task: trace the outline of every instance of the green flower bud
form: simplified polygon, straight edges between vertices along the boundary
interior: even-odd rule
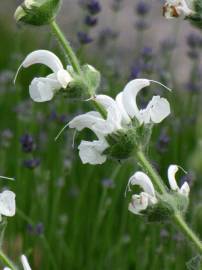
[[[62,89],[62,92],[64,96],[70,99],[77,100],[85,100],[89,99],[93,96],[95,95],[96,90],[98,87],[100,83],[100,73],[93,67],[89,65],[84,65],[82,68],[82,75],[75,73],[71,66],[66,67],[69,73],[70,73],[73,79],[68,85],[66,89]]]
[[[192,2],[194,13],[190,16],[186,18],[193,24],[191,25],[194,25],[196,27],[201,29],[202,25],[202,0],[196,0],[192,1]]]
[[[82,68],[82,69],[86,83],[88,86],[89,92],[93,97],[96,93],[96,89],[97,90],[100,84],[101,78],[100,72],[96,70],[93,66],[89,65],[84,65]]]
[[[142,213],[146,215],[149,222],[162,222],[167,221],[173,216],[176,211],[181,213],[183,216],[186,211],[189,203],[189,199],[185,196],[178,193],[179,192],[175,192],[171,192],[163,195],[159,195],[158,198],[158,202],[155,204],[149,206],[146,210],[142,211]]]
[[[56,16],[58,12],[60,5],[61,0],[25,0],[24,3],[19,6],[16,10],[14,16],[17,22],[22,22],[28,24],[39,26],[47,24],[51,22]]]

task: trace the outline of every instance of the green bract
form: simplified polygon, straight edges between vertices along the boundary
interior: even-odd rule
[[[22,22],[27,24],[39,26],[47,24],[51,22],[56,16],[58,12],[60,5],[61,0],[25,0],[16,10],[14,16],[17,22]]]
[[[186,18],[194,25],[194,26],[201,29],[202,25],[202,0],[195,0],[194,2],[193,0],[193,5],[195,13],[192,15]]]
[[[63,93],[65,97],[75,100],[83,100],[88,99],[94,96],[98,87],[99,87],[100,83],[100,73],[93,67],[89,65],[85,65],[81,67],[82,73],[83,74],[79,74],[73,71],[72,67],[67,67],[68,71],[71,75],[73,78],[72,82],[69,83],[66,89],[63,89]]]
[[[169,221],[172,216],[177,212],[182,214],[183,216],[186,211],[189,203],[189,201],[188,197],[186,197],[176,192],[170,191],[172,192],[167,193],[163,195],[159,195],[158,199],[158,203],[154,204],[149,207],[144,211],[141,213],[145,214],[150,222],[160,222]]]

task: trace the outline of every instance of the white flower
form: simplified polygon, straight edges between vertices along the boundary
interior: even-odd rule
[[[2,219],[2,215],[3,216],[11,217],[15,215],[16,210],[15,195],[12,191],[6,190],[1,193],[0,194],[0,220]]]
[[[139,185],[143,190],[144,191],[139,194],[134,194],[128,208],[129,210],[130,211],[135,214],[141,214],[141,211],[145,210],[149,206],[157,203],[157,199],[155,195],[155,192],[154,187],[149,177],[144,173],[140,171],[137,171],[129,180],[129,185],[135,186],[133,185]]]
[[[26,270],[31,270],[31,268],[29,264],[26,256],[24,255],[22,255],[21,258],[21,262],[23,266],[23,269]],[[4,267],[4,269],[2,270],[12,270],[8,267]]]
[[[98,164],[104,163],[106,159],[106,155],[102,153],[109,147],[106,137],[110,134],[116,133],[117,131],[126,129],[132,126],[132,119],[135,118],[139,121],[139,124],[159,123],[170,114],[170,107],[169,103],[166,99],[159,96],[154,96],[145,109],[139,109],[136,101],[136,97],[140,90],[150,85],[151,81],[146,79],[137,79],[129,82],[125,87],[123,91],[116,96],[115,100],[107,95],[98,95],[93,99],[104,108],[107,113],[106,119],[103,118],[100,113],[93,111],[77,116],[68,124],[70,128],[74,128],[79,131],[83,130],[85,128],[91,129],[96,135],[98,139],[92,142],[82,141],[79,147],[79,154],[83,163]]]
[[[16,78],[21,67],[27,68],[34,64],[43,64],[50,68],[51,69],[53,73],[52,73],[46,77],[38,77],[33,79],[29,87],[29,92],[32,99],[36,102],[41,102],[50,101],[54,96],[56,92],[63,88],[65,89],[68,85],[73,79],[68,71],[64,69],[62,64],[60,60],[56,55],[51,52],[47,50],[38,50],[29,54],[25,59],[17,71]]]
[[[171,19],[175,17],[184,16],[184,17],[193,15],[194,13],[194,11],[192,9],[192,1],[184,0],[167,0],[165,4],[164,5],[163,10],[163,14],[167,19]]]
[[[144,190],[140,194],[136,194],[132,195],[132,198],[128,208],[132,213],[137,214],[141,214],[141,211],[146,210],[148,206],[150,206],[157,203],[158,201],[155,194],[155,190],[151,180],[146,174],[140,171],[138,171],[130,178],[128,183],[129,191],[131,191],[130,186],[138,185]],[[189,183],[185,182],[180,189],[176,182],[175,175],[179,168],[179,166],[175,165],[170,165],[168,169],[168,179],[170,187],[172,191],[175,191],[184,196],[188,198],[190,191]]]
[[[179,166],[175,165],[170,165],[168,169],[168,178],[170,186],[173,191],[176,191],[181,194],[187,197],[189,196],[190,190],[189,184],[186,182],[184,182],[182,186],[181,185],[180,189],[175,178],[175,174],[176,174],[179,168]]]

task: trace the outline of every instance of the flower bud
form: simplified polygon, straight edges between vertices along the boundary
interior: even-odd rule
[[[192,24],[193,25],[196,27],[201,29],[202,25],[202,0],[194,0],[192,4],[193,6],[194,13],[186,19],[190,19],[189,20]]]
[[[28,24],[39,26],[47,24],[51,22],[56,16],[59,9],[61,0],[25,0],[16,10],[14,16],[17,22],[22,22]]]
[[[83,100],[88,99],[94,96],[98,87],[99,87],[100,81],[100,73],[93,67],[89,65],[86,65],[82,66],[82,75],[78,75],[78,74],[74,72],[71,66],[67,67],[68,72],[70,73],[73,79],[68,85],[66,89],[63,89],[63,94],[68,98],[75,100]]]
[[[176,211],[182,214],[183,216],[186,211],[189,203],[189,198],[177,192],[173,192],[172,190],[172,192],[161,195],[158,196],[158,203],[152,205],[145,210],[144,213],[147,217],[149,222],[162,222],[167,221],[173,216]]]

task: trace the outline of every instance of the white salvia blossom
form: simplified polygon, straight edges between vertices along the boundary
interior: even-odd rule
[[[0,222],[3,216],[11,217],[15,215],[16,209],[15,197],[15,193],[11,191],[7,190],[6,190],[1,193],[0,194]]]
[[[184,196],[188,197],[190,192],[190,188],[188,182],[184,182],[182,186],[181,185],[180,189],[175,178],[175,175],[179,169],[179,166],[175,165],[170,165],[168,169],[168,178],[170,186],[173,191],[176,191],[183,195],[186,195]]]
[[[140,171],[137,171],[129,180],[129,185],[135,186],[133,185],[139,185],[143,190],[144,191],[139,194],[136,194],[132,195],[132,198],[128,208],[129,210],[130,211],[135,214],[141,214],[141,211],[145,210],[149,206],[157,203],[157,199],[155,195],[155,190],[151,180],[150,179],[146,174]]]
[[[164,5],[163,10],[163,14],[167,19],[171,19],[175,17],[183,16],[185,17],[190,16],[194,14],[194,12],[192,9],[192,2],[194,1],[182,0],[167,0],[165,4]]]
[[[1,193],[0,194],[0,221],[2,220],[2,216],[4,216],[11,217],[15,215],[16,209],[16,205],[15,198],[16,196],[14,192],[7,190],[6,190]],[[1,179],[14,180],[14,178],[7,177],[3,176],[0,176]]]
[[[64,69],[62,64],[59,58],[53,53],[47,50],[38,50],[29,54],[25,59],[17,71],[16,78],[21,67],[27,68],[34,64],[43,64],[50,68],[51,69],[53,73],[45,77],[34,78],[31,83],[29,87],[29,92],[32,99],[36,102],[41,102],[50,101],[54,96],[56,92],[63,88],[65,89],[68,85],[73,79],[68,71]]]
[[[22,255],[21,258],[21,262],[23,266],[23,269],[26,270],[31,270],[31,268],[29,264],[26,256],[24,255]],[[8,267],[4,267],[4,269],[2,270],[12,270]]]
[[[144,190],[140,194],[136,194],[132,195],[132,198],[128,208],[132,213],[137,214],[141,214],[141,211],[145,210],[150,206],[157,203],[158,201],[155,195],[155,190],[151,180],[146,174],[140,171],[138,171],[130,178],[128,183],[129,189],[130,191],[130,186],[138,185]],[[179,189],[179,187],[175,178],[175,174],[176,174],[179,168],[179,166],[175,165],[170,165],[168,169],[168,179],[170,187],[172,191],[175,191],[184,196],[187,197],[189,196],[190,190],[189,184],[186,181]]]
[[[170,114],[170,107],[169,103],[166,99],[159,96],[154,96],[145,109],[139,109],[136,101],[136,97],[140,90],[150,85],[151,80],[143,79],[136,79],[129,82],[125,87],[123,91],[116,96],[115,100],[107,95],[98,95],[94,97],[95,101],[105,108],[107,115],[107,119],[103,118],[100,113],[93,111],[77,116],[68,124],[70,128],[75,128],[78,132],[86,128],[90,129],[94,132],[98,139],[91,142],[87,141],[82,141],[78,148],[80,157],[83,163],[97,164],[101,164],[105,162],[107,157],[103,153],[109,146],[106,137],[110,134],[115,133],[120,130],[126,129],[130,127],[134,118],[138,120],[140,125],[154,123],[159,123]]]

